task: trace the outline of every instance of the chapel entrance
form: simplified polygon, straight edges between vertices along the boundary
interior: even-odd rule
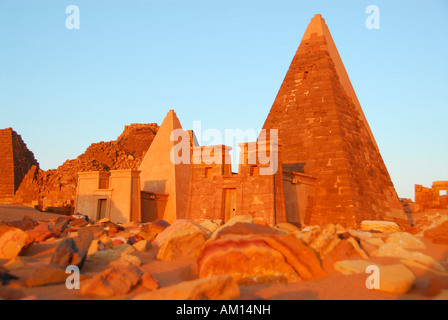
[[[236,215],[236,189],[224,189],[224,221],[227,221]]]
[[[107,200],[105,199],[99,199],[98,202],[97,216],[97,220],[98,220],[102,219],[106,217],[106,212]]]

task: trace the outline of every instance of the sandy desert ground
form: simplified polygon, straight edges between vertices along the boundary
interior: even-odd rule
[[[235,222],[222,225],[210,221],[198,224],[188,221],[180,221],[170,225],[159,222],[143,224],[133,223],[119,225],[106,221],[94,222],[41,212],[24,206],[0,205],[0,298],[9,299],[243,299],[446,299],[448,286],[448,211],[413,214],[414,227],[403,230],[368,231],[362,230],[346,230],[339,226],[300,229],[283,223],[275,228],[253,224],[247,216]],[[65,273],[65,266],[71,263],[81,265],[80,289],[67,289],[65,281],[70,274]],[[380,289],[367,289],[365,265],[380,265]],[[297,238],[317,259],[319,266],[307,262],[302,251],[288,250]],[[280,263],[271,260],[269,253],[273,250],[272,256],[282,253]],[[242,257],[249,266],[244,267],[238,257]],[[282,274],[283,263],[286,270],[293,270]],[[14,241],[15,248],[8,247]],[[87,239],[85,229],[89,230]]]

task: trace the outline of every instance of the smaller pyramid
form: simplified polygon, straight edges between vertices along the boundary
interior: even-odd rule
[[[38,163],[34,157],[34,155],[27,147],[20,135],[19,135],[11,128],[8,128],[0,130],[0,203],[10,203],[12,200],[23,179],[33,165],[39,167]]]
[[[183,130],[174,110],[170,110],[161,125],[141,164],[139,169],[141,172],[140,176],[141,190],[145,192],[155,193],[168,195],[168,199],[164,210],[163,219],[171,223],[178,219],[185,218],[188,200],[190,176],[191,172],[189,163],[183,163],[175,164],[172,160],[172,151],[179,140],[172,138],[172,134],[175,130],[179,129],[183,131],[182,139],[190,139],[191,133]],[[188,160],[190,160],[190,145],[188,145]]]

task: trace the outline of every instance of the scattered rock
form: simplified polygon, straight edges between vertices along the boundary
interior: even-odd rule
[[[68,226],[69,222],[70,222],[69,218],[65,217],[60,217],[62,218],[58,218],[57,221],[52,227],[53,230],[59,233],[63,233]]]
[[[87,255],[93,236],[92,232],[85,230],[85,232],[80,233],[78,237],[74,238],[66,238],[60,243],[52,257],[50,263],[64,267],[64,268],[70,265],[76,265],[81,269],[83,265]]]
[[[142,231],[150,233],[154,233],[156,235],[157,235],[163,231],[168,227],[171,225],[167,222],[163,220],[157,220],[149,223],[145,223],[141,228],[141,232]]]
[[[205,228],[209,230],[209,231],[213,233],[214,232],[221,226],[216,223],[216,222],[209,220],[208,220],[201,222],[200,225]]]
[[[275,226],[278,229],[289,233],[294,234],[298,232],[301,232],[300,228],[290,223],[284,222],[285,223],[280,223]]]
[[[27,233],[30,237],[34,239],[35,242],[42,242],[50,238],[55,237],[59,237],[60,233],[54,231],[45,223],[39,223],[39,225],[32,229],[27,231]]]
[[[152,291],[158,289],[159,285],[158,284],[157,278],[156,280],[149,272],[145,272],[142,276],[141,278],[141,282],[142,286],[148,290]]]
[[[259,225],[251,223],[243,222],[236,222],[229,225],[225,225],[217,230],[211,235],[210,240],[215,240],[220,238],[226,235],[252,235],[256,234],[265,235],[269,235],[284,234],[285,232],[281,230]]]
[[[0,237],[5,233],[8,231],[10,231],[15,229],[17,229],[11,226],[1,225],[0,226]]]
[[[334,270],[343,274],[350,275],[350,274],[354,274],[365,273],[366,269],[369,265],[375,265],[379,266],[379,265],[367,260],[341,260],[343,261],[339,261],[334,264]]]
[[[361,249],[357,249],[358,243],[352,238],[348,238],[350,239],[339,240],[335,246],[331,250],[321,257],[323,266],[325,270],[330,270],[334,267],[335,262],[352,258],[360,258],[367,259],[368,257],[366,253]]]
[[[434,270],[442,272],[446,272],[443,266],[438,262],[431,257],[420,252],[409,251],[400,246],[395,243],[385,243],[376,250],[372,255],[380,257],[394,257],[402,259],[410,260],[414,260],[421,263]]]
[[[5,259],[10,260],[17,256],[22,254],[31,247],[33,243],[33,239],[25,232],[17,228],[8,231],[3,234],[0,238],[0,259]]]
[[[335,263],[335,270],[347,275],[365,273],[368,266],[373,265],[379,267],[379,288],[378,290],[391,293],[400,294],[404,294],[410,290],[416,279],[412,272],[402,264],[397,264],[384,266],[365,260],[343,260]]]
[[[88,257],[89,262],[90,261],[98,261],[111,262],[120,259],[122,256],[130,254],[135,252],[136,250],[133,246],[126,244],[124,244],[113,248],[97,252]]]
[[[170,237],[165,240],[159,250],[157,255],[157,259],[163,261],[173,261],[182,258],[198,258],[204,248],[207,237],[204,233],[198,230],[187,230],[185,231],[181,231],[173,232]]]
[[[441,244],[448,245],[448,219],[443,222],[433,227],[429,228],[423,233],[426,238],[431,239],[433,243],[437,244]]]
[[[32,229],[38,225],[39,223],[28,216],[24,216],[26,217],[23,217],[22,221],[14,221],[10,222],[4,221],[0,223],[2,225],[9,226],[20,229],[23,231],[31,230]]]
[[[367,231],[372,230],[379,231],[385,233],[392,233],[397,232],[399,231],[399,227],[395,222],[385,221],[379,221],[365,220],[361,222],[361,229]]]
[[[224,237],[220,239],[212,241],[207,244],[198,260],[199,274],[199,278],[207,278],[216,275],[230,275],[240,283],[245,284],[249,284],[273,282],[296,282],[302,280],[294,268],[286,261],[284,256],[278,251],[269,246],[261,237],[249,236],[239,236],[233,235],[230,237]]]
[[[151,243],[149,241],[143,240],[141,240],[136,243],[133,244],[133,246],[137,251],[144,252],[149,251],[151,247]]]
[[[127,293],[139,283],[142,273],[141,269],[130,263],[117,263],[90,279],[85,281],[81,282],[80,294],[83,296],[89,296],[112,297],[116,295],[122,295]]]
[[[134,298],[134,300],[227,300],[236,298],[240,296],[240,290],[236,281],[231,276],[225,275],[221,275],[190,281],[184,282],[171,286],[139,295]]]
[[[415,236],[412,235],[406,232],[399,232],[391,234],[390,234],[386,241],[386,243],[394,243],[404,248],[411,249],[425,249],[425,244]]]
[[[16,257],[7,262],[4,266],[4,267],[10,271],[25,269],[30,268],[22,257],[16,256]]]
[[[406,293],[410,290],[414,283],[416,279],[413,273],[407,268],[401,264],[394,264],[396,265],[391,265],[380,267],[380,279],[379,290],[381,291],[398,294],[402,294]]]
[[[210,231],[203,227],[189,220],[183,219],[177,219],[173,224],[166,228],[160,233],[157,236],[153,243],[156,246],[160,247],[170,238],[174,235],[180,233],[184,234],[185,233],[198,232],[202,232],[207,239],[210,235]],[[145,229],[142,230],[145,231]]]
[[[175,222],[158,235],[153,244],[159,247],[159,251],[156,258],[163,261],[172,261],[181,258],[197,258],[200,254],[210,233],[207,229],[188,220],[176,220]]]
[[[46,265],[42,266],[37,266],[32,269],[26,281],[26,285],[29,287],[48,285],[55,284],[64,283],[69,275],[65,272],[65,268],[59,267],[52,265]]]
[[[302,279],[307,280],[314,278],[320,277],[325,275],[320,262],[314,251],[295,237],[291,235],[274,235],[270,236],[264,236],[262,239],[272,248],[281,253]]]

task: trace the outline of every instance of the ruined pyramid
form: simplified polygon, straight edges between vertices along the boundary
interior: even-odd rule
[[[354,227],[358,226],[362,220],[387,220],[405,223],[407,220],[372,133],[324,19],[318,13],[312,19],[304,35],[262,129],[278,129],[280,151],[285,184],[289,175],[309,177],[313,181],[313,191],[307,194],[307,208],[299,213],[303,222],[308,225],[322,224],[327,222],[340,223],[345,226]],[[285,201],[289,200],[285,190]]]
[[[25,176],[31,168],[33,166],[39,167],[39,165],[35,158],[33,153],[29,151],[26,145],[20,136],[11,128],[8,128],[0,130],[0,203],[10,203]]]

